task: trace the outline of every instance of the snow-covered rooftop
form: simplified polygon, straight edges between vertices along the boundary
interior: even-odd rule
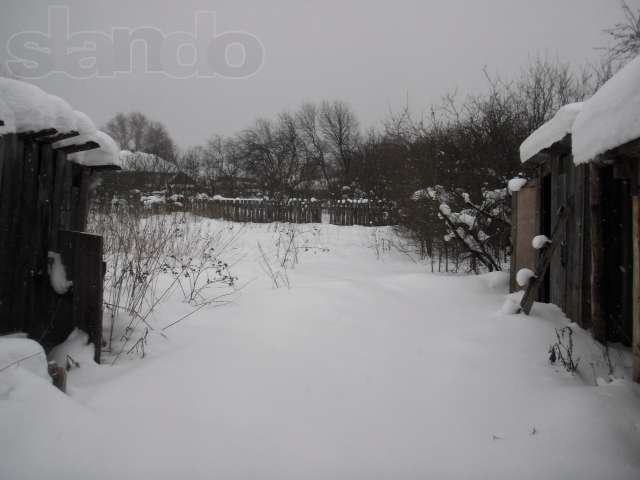
[[[88,166],[105,166],[109,165],[120,166],[119,155],[120,150],[115,141],[104,132],[99,132],[91,120],[86,114],[74,110],[64,99],[47,93],[35,85],[12,79],[0,77],[0,118],[5,124],[0,127],[0,134],[35,132],[54,128],[60,134],[77,132],[81,135],[68,139],[63,145],[79,144],[94,141],[99,144],[100,148],[92,150],[70,154],[68,158],[77,163]]]
[[[111,165],[122,168],[120,156],[120,149],[117,143],[107,133],[100,131],[96,131],[92,134],[75,137],[82,140],[76,140],[82,143],[93,141],[99,144],[101,148],[68,154],[68,159],[76,163],[89,167],[93,167]]]
[[[572,127],[577,116],[583,107],[583,103],[579,102],[566,105],[559,109],[553,118],[544,124],[531,134],[520,146],[520,153],[521,161],[525,162],[540,152],[550,147],[561,140],[572,131]]]
[[[593,160],[597,156],[631,141],[640,138],[640,56],[638,56],[601,87],[591,99],[587,102],[575,121],[572,132],[572,149],[576,165]]]

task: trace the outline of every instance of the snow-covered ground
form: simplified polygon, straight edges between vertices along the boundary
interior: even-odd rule
[[[301,248],[298,265],[286,272],[290,287],[275,288],[263,268],[258,240],[270,257],[275,253],[273,226],[246,226],[233,253],[239,261],[233,269],[244,286],[229,305],[203,310],[167,331],[167,338],[151,334],[144,360],[129,356],[110,366],[92,365],[90,351],[76,334],[56,354],[61,361],[68,351],[81,365],[69,372],[69,396],[63,395],[30,370],[17,366],[0,371],[0,478],[13,479],[178,479],[416,479],[421,478],[640,479],[640,389],[624,379],[607,382],[602,354],[586,333],[576,330],[576,356],[582,357],[576,376],[549,364],[547,351],[555,339],[555,329],[567,324],[556,307],[535,304],[532,316],[504,314],[507,284],[505,274],[474,276],[429,274],[425,265],[414,261],[389,229],[302,225],[299,239],[307,239],[307,250]],[[153,322],[162,327],[184,313],[186,307],[177,300],[167,303]],[[628,374],[628,355],[613,348],[614,377]]]

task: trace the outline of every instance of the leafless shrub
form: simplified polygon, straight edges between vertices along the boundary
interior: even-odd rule
[[[158,215],[145,216],[144,211],[116,205],[106,213],[93,213],[90,218],[89,230],[104,237],[104,252],[106,261],[104,306],[108,322],[104,335],[104,353],[112,354],[114,363],[122,353],[138,352],[142,357],[149,332],[165,336],[162,329],[154,327],[153,318],[159,306],[176,292],[181,292],[184,300],[197,309],[212,303],[233,291],[237,280],[230,271],[230,265],[222,259],[238,235],[224,231],[210,233],[197,226],[192,217],[186,214]],[[223,287],[224,291],[213,292],[214,287]],[[133,347],[127,348],[133,342]]]
[[[580,359],[579,358],[574,360],[573,330],[568,326],[561,329],[555,329],[557,341],[549,347],[549,359],[552,364],[559,362],[568,372],[573,373],[577,370]]]

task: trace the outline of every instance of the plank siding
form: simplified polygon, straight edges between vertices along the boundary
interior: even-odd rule
[[[24,332],[48,349],[64,340],[72,328],[79,327],[88,331],[95,346],[95,358],[99,360],[101,344],[100,338],[102,307],[102,238],[90,236],[76,241],[73,248],[82,250],[74,253],[73,264],[79,272],[78,288],[67,295],[58,295],[51,288],[48,271],[48,251],[59,252],[59,230],[85,229],[88,210],[91,170],[68,161],[65,152],[53,149],[51,141],[45,137],[8,134],[0,137],[0,333]]]

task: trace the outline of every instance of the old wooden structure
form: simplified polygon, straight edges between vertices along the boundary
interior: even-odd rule
[[[100,145],[75,132],[60,134],[53,128],[40,131],[0,135],[0,333],[25,332],[47,349],[64,341],[70,332],[77,327],[87,332],[95,348],[95,360],[100,361],[102,316],[102,289],[103,283],[102,238],[85,233],[92,180],[96,171],[115,167],[107,165],[87,166],[72,161],[69,157],[73,153],[98,149]],[[57,290],[52,272],[56,255],[62,260],[67,279],[73,283],[67,292]]]
[[[515,279],[516,273],[521,267],[533,268],[539,255],[549,254],[548,268],[540,268],[536,273],[541,276],[533,281],[537,301],[557,304],[571,320],[592,331],[594,338],[601,342],[617,342],[633,348],[635,358],[634,377],[636,381],[640,380],[640,140],[629,142],[600,154],[590,162],[576,165],[573,158],[571,133],[568,133],[527,160],[536,169],[533,177],[524,188],[513,195],[513,230],[512,289],[516,290]],[[536,251],[531,244],[533,236],[542,234],[551,238],[553,230],[557,230],[553,249]]]

